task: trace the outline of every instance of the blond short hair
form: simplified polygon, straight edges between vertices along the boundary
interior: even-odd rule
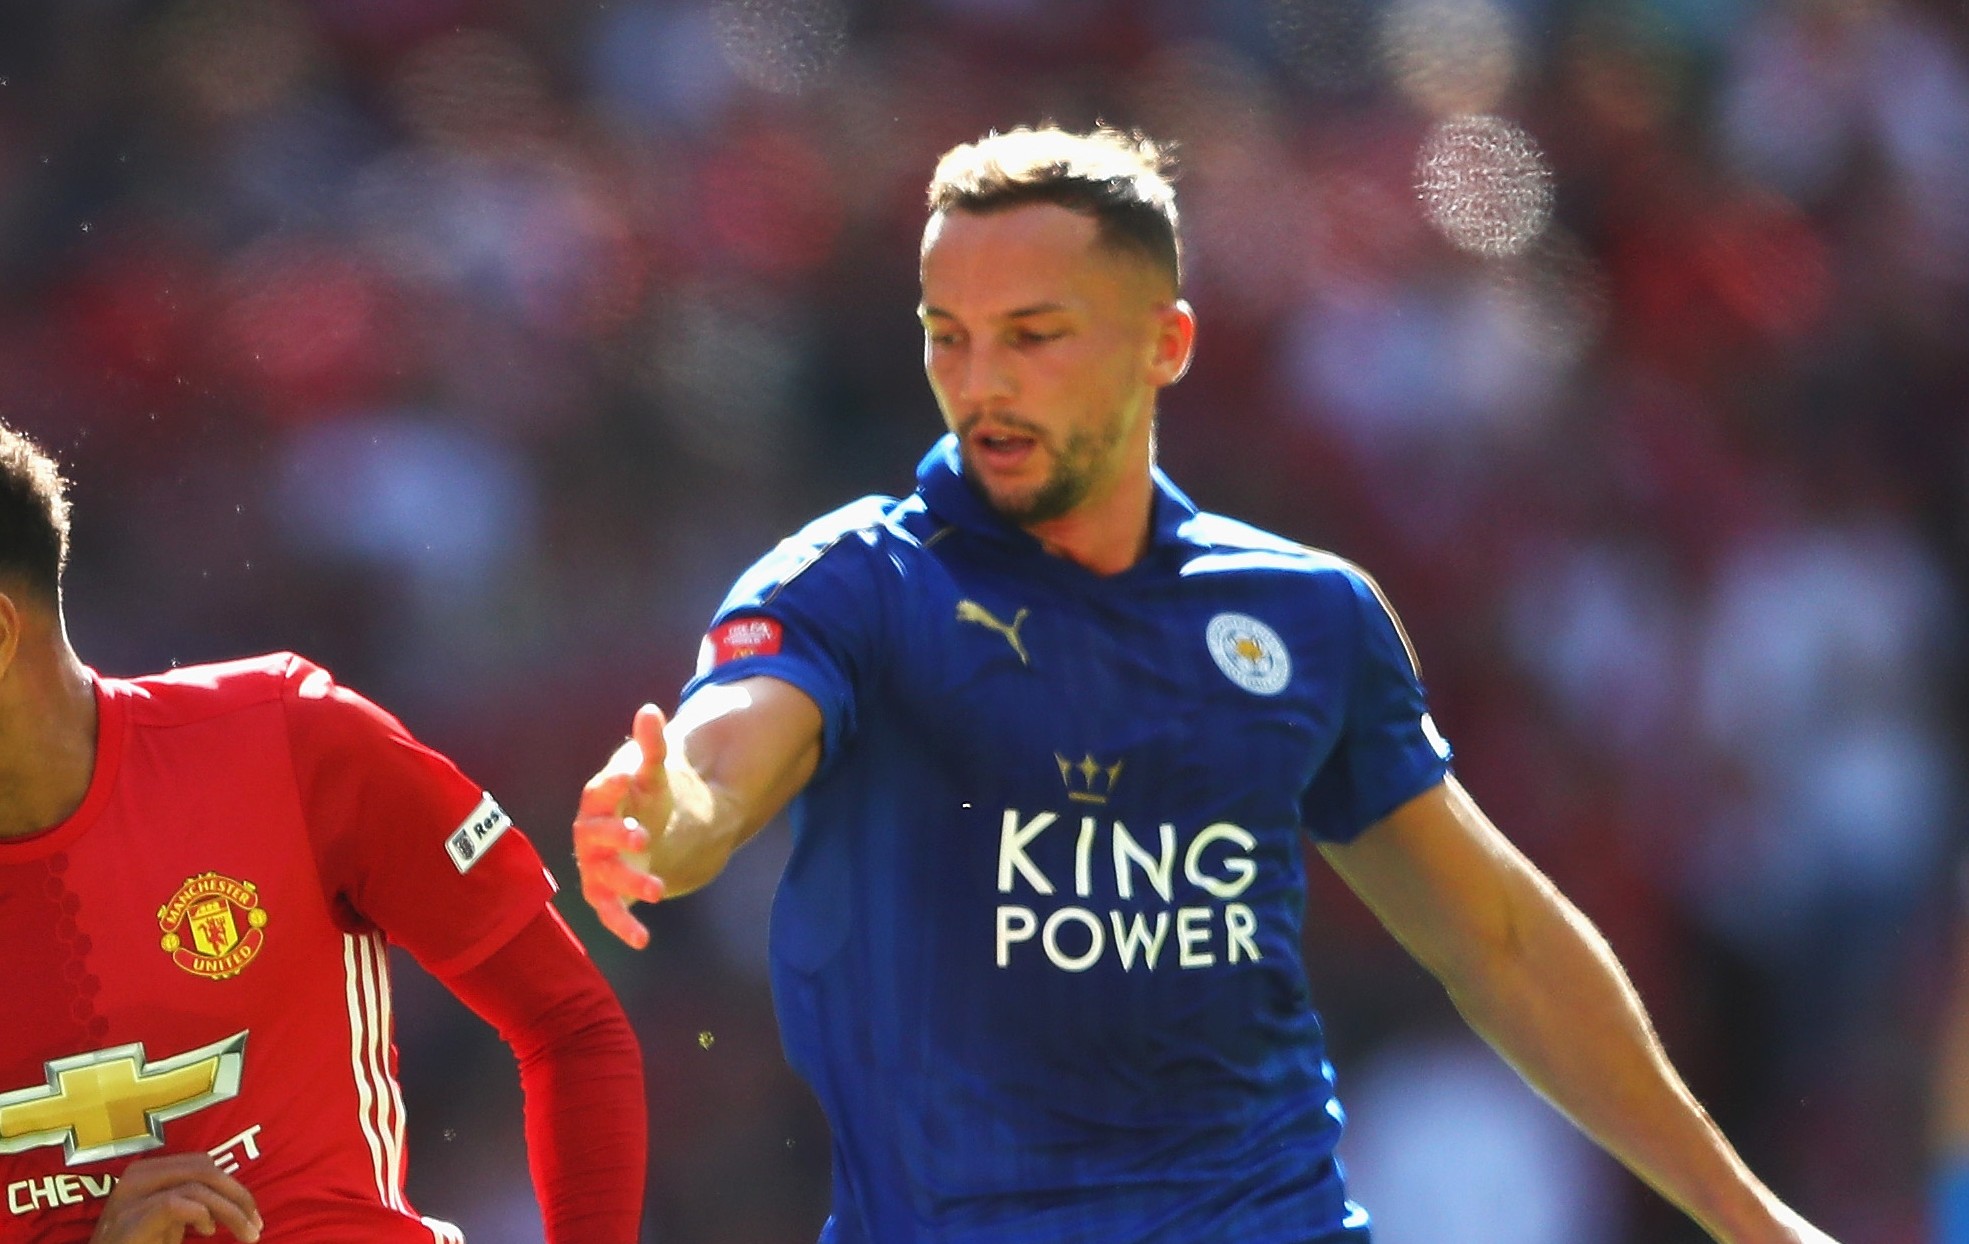
[[[1016,128],[955,147],[941,156],[927,190],[931,215],[960,211],[983,214],[1036,203],[1053,204],[1095,218],[1100,243],[1111,250],[1136,255],[1166,274],[1174,289],[1181,289],[1182,253],[1170,148],[1136,132],[1125,132],[1105,126],[1084,133],[1044,126]]]

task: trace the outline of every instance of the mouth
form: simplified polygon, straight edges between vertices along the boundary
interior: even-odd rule
[[[1037,436],[1002,427],[987,429],[974,429],[965,436],[965,444],[968,456],[976,468],[999,472],[1013,471],[1029,463],[1039,452],[1041,445]]]

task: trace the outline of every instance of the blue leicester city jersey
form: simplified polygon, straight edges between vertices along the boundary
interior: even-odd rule
[[[810,525],[751,568],[723,604],[691,687],[767,674],[804,690],[825,716],[820,769],[790,811],[794,846],[773,907],[773,987],[788,1058],[815,1088],[835,1135],[835,1206],[824,1241],[1042,1244],[1222,1240],[1274,1244],[1365,1238],[1366,1216],[1348,1202],[1333,1154],[1342,1119],[1300,956],[1306,892],[1301,835],[1342,843],[1445,776],[1449,749],[1430,723],[1407,642],[1372,582],[1349,563],[1197,509],[1158,472],[1152,548],[1130,570],[1105,578],[1042,551],[1035,539],[997,517],[963,480],[948,436],[922,463],[914,496],[864,499]]]

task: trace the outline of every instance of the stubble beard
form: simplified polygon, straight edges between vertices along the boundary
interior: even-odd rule
[[[960,461],[966,481],[997,515],[1021,529],[1052,521],[1071,513],[1092,493],[1100,478],[1100,466],[1112,456],[1122,437],[1121,419],[1115,418],[1098,432],[1077,432],[1056,450],[1051,439],[1027,425],[1013,425],[1034,438],[1053,455],[1052,467],[1044,481],[1023,496],[1009,496],[993,492],[977,473],[960,438]]]

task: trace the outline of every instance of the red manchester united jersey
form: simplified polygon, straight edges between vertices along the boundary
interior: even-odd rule
[[[83,1244],[120,1169],[142,1156],[205,1150],[255,1194],[270,1239],[289,1244],[425,1244],[462,1238],[451,1225],[419,1217],[404,1198],[404,1104],[396,1079],[386,941],[398,942],[437,975],[476,966],[539,914],[554,888],[534,851],[491,798],[391,717],[303,659],[284,654],[129,681],[97,678],[98,752],[87,797],[68,821],[29,838],[0,842],[0,1219],[0,1239],[37,1244]]]

